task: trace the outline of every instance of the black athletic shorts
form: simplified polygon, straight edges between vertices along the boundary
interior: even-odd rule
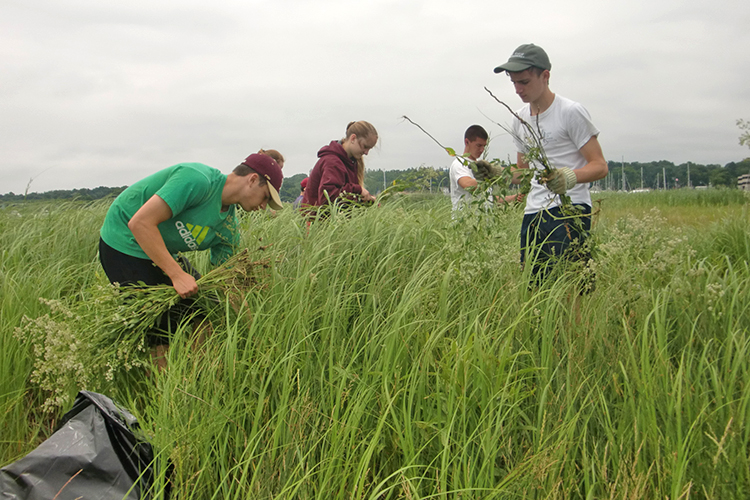
[[[99,255],[102,266],[111,283],[117,283],[122,286],[129,286],[136,285],[140,282],[148,286],[164,285],[172,285],[171,279],[157,266],[149,259],[143,259],[127,255],[109,246],[100,237],[99,248]],[[169,344],[169,337],[167,332],[172,330],[172,325],[176,325],[180,320],[194,312],[192,299],[182,299],[158,320],[153,331],[147,337],[149,345]],[[192,266],[186,258],[179,256],[178,261],[185,271],[199,279],[200,275]]]
[[[101,263],[104,270],[111,283],[118,283],[123,286],[128,285],[132,285],[142,282],[146,285],[151,286],[163,284],[172,285],[171,280],[164,272],[149,259],[144,259],[133,257],[118,251],[108,245],[100,238],[99,247],[99,254]]]

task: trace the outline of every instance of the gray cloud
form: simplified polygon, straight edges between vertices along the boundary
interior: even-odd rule
[[[518,6],[480,0],[457,3],[444,1],[319,1],[130,2],[115,5],[87,0],[57,1],[4,2],[0,22],[1,89],[0,110],[0,192],[22,192],[33,176],[32,191],[126,185],[161,168],[182,161],[201,161],[226,171],[259,147],[280,149],[287,157],[286,176],[310,170],[322,145],[341,136],[348,121],[366,118],[378,128],[381,142],[368,159],[368,168],[407,168],[422,165],[447,166],[450,160],[429,138],[399,117],[407,114],[447,145],[460,149],[463,130],[472,123],[484,124],[492,133],[491,156],[515,157],[512,141],[493,122],[510,123],[510,115],[489,97],[484,86],[515,108],[521,105],[505,75],[492,74],[492,68],[506,59],[517,45],[532,41],[546,48],[553,62],[552,90],[585,104],[602,132],[601,141],[608,159],[632,161],[666,160],[724,164],[750,155],[737,141],[736,118],[750,119],[749,91],[744,79],[750,69],[746,51],[750,41],[746,28],[750,10],[740,1],[723,2],[721,8],[696,1],[530,2]]]

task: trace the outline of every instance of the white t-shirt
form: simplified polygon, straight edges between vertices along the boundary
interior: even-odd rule
[[[472,195],[458,184],[458,180],[463,177],[470,177],[471,179],[475,179],[473,172],[468,165],[469,159],[464,159],[465,165],[459,158],[455,158],[449,169],[450,189],[452,205],[453,210],[460,210],[463,204],[470,202]]]
[[[540,130],[543,148],[552,168],[568,167],[574,170],[585,166],[587,162],[580,150],[591,138],[599,135],[599,131],[592,122],[588,111],[580,104],[559,95],[555,95],[552,105],[538,116],[530,116],[530,104],[526,105],[516,113],[530,125],[538,135]],[[560,205],[559,197],[532,178],[530,192],[526,198],[525,214],[531,214]],[[591,205],[591,200],[588,183],[578,183],[566,193],[573,203]],[[526,141],[528,133],[518,120],[514,120],[513,129],[517,150],[521,153],[525,153],[528,144],[519,140]],[[529,168],[542,169],[542,165],[535,162]]]

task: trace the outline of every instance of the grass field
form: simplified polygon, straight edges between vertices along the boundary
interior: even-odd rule
[[[175,332],[165,373],[139,367],[88,380],[89,388],[109,395],[136,415],[155,447],[174,467],[170,478],[174,499],[249,498],[619,498],[746,498],[750,487],[750,199],[737,190],[676,191],[633,194],[599,193],[593,235],[597,243],[595,291],[579,298],[571,276],[564,274],[532,290],[518,263],[519,209],[452,221],[447,197],[409,197],[307,227],[293,211],[247,214],[243,242],[253,258],[272,263],[262,274],[264,286],[247,290],[239,313],[230,301],[206,302],[213,335],[196,351],[187,322]],[[25,315],[33,319],[51,312],[39,297],[85,307],[95,317],[99,287],[107,282],[96,258],[97,235],[108,204],[23,205],[0,210],[0,337],[3,347],[0,356],[0,465],[19,459],[52,433],[57,418],[69,407],[41,410],[50,395],[31,379],[44,361],[13,335]],[[203,272],[208,270],[205,255],[190,256]],[[159,498],[167,473],[160,469],[156,489]],[[79,387],[65,386],[63,392],[72,399]]]

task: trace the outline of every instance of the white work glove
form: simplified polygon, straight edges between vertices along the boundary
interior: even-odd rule
[[[574,171],[567,167],[560,167],[562,168],[553,169],[551,173],[548,177],[542,179],[542,182],[545,183],[547,188],[556,194],[560,195],[565,193],[576,185],[577,179]]]

